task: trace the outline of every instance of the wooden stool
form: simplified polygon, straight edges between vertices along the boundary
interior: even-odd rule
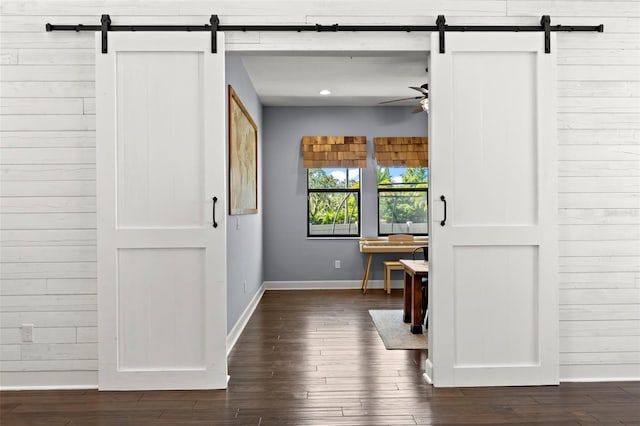
[[[404,266],[399,261],[393,260],[383,261],[384,265],[384,289],[389,295],[391,291],[391,270],[404,270]]]

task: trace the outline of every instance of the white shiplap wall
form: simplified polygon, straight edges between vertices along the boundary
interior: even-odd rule
[[[0,21],[0,111],[1,116],[0,169],[0,263],[0,386],[54,386],[64,385],[95,386],[97,382],[97,363],[95,165],[94,55],[88,34],[62,46],[43,37],[40,16],[8,16],[3,9]],[[21,324],[34,324],[33,343],[21,343]],[[12,5],[3,3],[2,9]]]
[[[560,268],[560,345],[561,379],[582,380],[597,379],[640,378],[640,49],[640,2],[591,2],[587,1],[535,2],[516,1],[508,3],[508,14],[526,14],[544,8],[559,22],[584,23],[595,20],[605,25],[605,34],[558,34],[558,99]]]
[[[95,386],[97,382],[95,210],[95,100],[93,35],[88,33],[44,33],[44,23],[98,23],[100,14],[108,12],[117,23],[180,23],[203,24],[211,13],[219,13],[224,23],[432,23],[438,14],[445,14],[449,24],[537,24],[541,14],[551,14],[552,24],[605,25],[605,33],[558,34],[558,86],[559,172],[561,378],[566,380],[640,378],[640,1],[579,1],[466,0],[389,2],[380,0],[324,1],[247,1],[122,2],[76,1],[3,1],[0,5],[0,177],[1,282],[0,287],[0,386]],[[277,43],[271,34],[229,34],[229,43]],[[34,343],[21,343],[20,325],[35,324]]]

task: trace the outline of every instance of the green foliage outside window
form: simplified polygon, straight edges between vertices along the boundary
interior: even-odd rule
[[[313,236],[359,236],[359,192],[360,186],[359,169],[345,169],[316,168],[308,170],[308,235]]]
[[[344,168],[313,168],[308,170],[307,180],[308,196],[308,236],[358,236],[360,232],[360,170]],[[383,235],[398,233],[406,233],[425,236],[428,232],[428,208],[427,203],[428,169],[423,167],[407,168],[393,168],[377,167],[378,220],[378,234]]]
[[[427,201],[428,179],[428,169],[423,167],[407,168],[393,168],[377,167],[378,199],[379,235],[385,235],[399,233],[407,233],[417,235],[424,235],[428,233],[428,210]]]

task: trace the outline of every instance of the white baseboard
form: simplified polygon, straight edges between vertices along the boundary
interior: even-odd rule
[[[567,383],[571,382],[576,383],[584,383],[607,382],[640,382],[640,377],[600,377],[588,378],[561,378],[559,381],[562,383]]]
[[[560,365],[560,382],[606,382],[629,381],[640,381],[640,364],[601,364],[599,365]]]
[[[59,385],[55,386],[0,386],[0,391],[29,391],[52,390],[89,390],[98,389],[98,385]]]
[[[342,281],[265,281],[264,284],[266,290],[307,290],[330,289],[360,289],[362,285],[362,280],[344,280]],[[367,287],[369,289],[383,289],[383,280],[369,280]],[[391,280],[391,287],[394,289],[403,289],[403,282],[400,280]]]
[[[263,283],[258,290],[240,317],[234,326],[228,334],[226,339],[227,355],[228,356],[235,345],[242,332],[246,326],[256,308],[265,292],[265,283]]]
[[[423,374],[423,376],[428,384],[433,384],[432,375],[433,377],[433,366],[431,360],[427,358],[425,361],[425,371]]]
[[[595,378],[583,378],[573,379],[575,378],[567,379],[560,379],[560,383],[595,383],[604,382],[602,383],[611,382],[640,382],[640,377],[597,377]]]
[[[42,390],[63,390],[94,389],[98,389],[98,371],[5,371],[0,373],[0,391]]]

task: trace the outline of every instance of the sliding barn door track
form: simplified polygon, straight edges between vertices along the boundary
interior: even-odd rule
[[[201,25],[112,25],[110,15],[106,14],[101,17],[101,25],[61,25],[46,23],[47,32],[58,31],[100,31],[102,35],[102,53],[108,53],[108,31],[173,31],[194,32],[198,31],[211,33],[211,53],[217,53],[217,40],[216,35],[217,31],[226,32],[234,31],[241,32],[386,32],[439,32],[439,53],[445,53],[445,32],[544,32],[545,53],[551,53],[550,32],[603,32],[605,27],[601,24],[594,26],[577,26],[551,25],[550,15],[542,15],[540,25],[526,26],[457,25],[447,25],[445,15],[439,15],[436,20],[436,25],[431,26],[409,25],[318,25],[220,25],[219,15],[211,15],[209,24]]]

